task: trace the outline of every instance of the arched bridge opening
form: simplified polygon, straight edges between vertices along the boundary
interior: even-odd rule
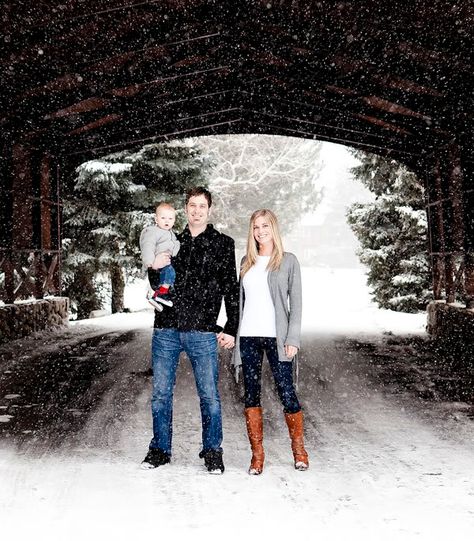
[[[256,0],[238,2],[207,0],[118,0],[47,1],[6,4],[0,25],[4,43],[0,54],[1,149],[0,172],[1,201],[0,222],[1,300],[6,304],[28,296],[40,299],[47,293],[60,293],[61,241],[61,180],[84,160],[150,142],[190,136],[223,133],[260,133],[297,136],[335,142],[398,159],[425,179],[433,272],[433,298],[453,303],[457,289],[463,292],[466,308],[474,308],[474,215],[472,106],[474,83],[472,64],[474,8],[470,3],[455,3],[443,0],[388,4],[374,1]]]

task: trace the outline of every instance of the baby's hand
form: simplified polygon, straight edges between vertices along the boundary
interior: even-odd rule
[[[171,260],[171,257],[169,252],[162,252],[157,255],[152,265],[152,269],[156,270],[160,269],[170,264]]]

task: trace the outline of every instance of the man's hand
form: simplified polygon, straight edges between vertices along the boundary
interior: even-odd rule
[[[171,256],[169,252],[162,252],[157,255],[152,265],[152,269],[157,270],[158,270],[170,264],[171,262]]]
[[[235,343],[235,339],[233,336],[223,333],[225,332],[220,332],[217,336],[217,340],[219,345],[222,347],[226,349],[230,349],[234,347]]]
[[[290,359],[294,357],[296,354],[298,350],[299,349],[295,346],[291,345],[285,345],[285,353],[287,357],[288,358]]]

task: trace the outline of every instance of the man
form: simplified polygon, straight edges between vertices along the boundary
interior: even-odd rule
[[[218,389],[218,365],[217,344],[227,349],[234,347],[238,324],[239,296],[233,239],[218,232],[209,221],[212,198],[210,192],[201,186],[189,190],[186,195],[185,212],[189,223],[178,237],[181,247],[173,263],[176,273],[174,291],[172,295],[173,306],[156,313],[152,343],[153,388],[152,399],[153,434],[148,453],[141,465],[145,468],[155,468],[170,462],[172,437],[172,415],[173,395],[179,356],[182,351],[186,352],[191,362],[200,400],[202,427],[202,449],[199,456],[204,459],[207,470],[212,473],[224,473],[224,466],[222,456],[222,420],[220,399]],[[159,269],[170,264],[170,255],[166,253],[157,256],[148,274],[151,287],[155,289],[159,281]],[[217,326],[217,320],[223,298],[225,303],[227,321],[223,330]]]

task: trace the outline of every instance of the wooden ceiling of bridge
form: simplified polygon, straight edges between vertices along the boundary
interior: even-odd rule
[[[412,0],[408,2],[283,0],[149,0],[33,0],[4,4],[0,22],[0,99],[1,138],[15,140],[26,138],[57,153],[76,154],[84,157],[111,152],[124,147],[168,137],[222,133],[271,133],[318,138],[391,155],[409,164],[455,138],[460,142],[468,160],[472,160],[474,76],[473,71],[474,1]]]

